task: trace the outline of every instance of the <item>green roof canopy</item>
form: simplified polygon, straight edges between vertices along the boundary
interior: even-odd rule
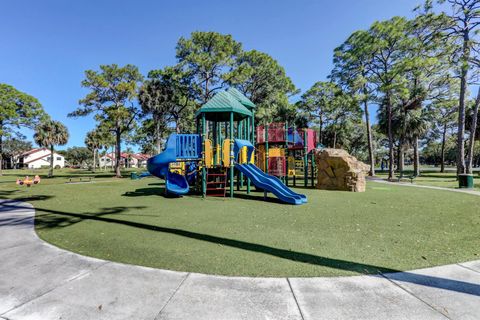
[[[247,117],[251,117],[252,113],[245,107],[234,97],[226,91],[221,91],[217,93],[194,114],[198,118],[201,114],[205,114],[206,119],[212,121],[229,121],[231,112],[235,113],[234,114],[234,120],[241,120]]]
[[[238,90],[236,89],[237,88],[231,87],[226,91],[229,93],[234,97],[243,105],[249,109],[249,110],[256,109],[256,107],[254,103]]]

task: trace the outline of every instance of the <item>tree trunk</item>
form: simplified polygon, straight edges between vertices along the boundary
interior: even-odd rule
[[[48,177],[53,177],[53,173],[54,159],[54,147],[52,144],[50,147],[51,154],[50,159],[50,167],[48,175]]]
[[[121,178],[122,177],[121,172],[121,134],[120,129],[117,128],[116,133],[116,142],[115,149],[116,147],[115,154],[115,175],[117,178]]]
[[[333,147],[335,150],[336,146],[337,132],[335,128],[334,131],[333,143]]]
[[[324,115],[320,114],[319,119],[319,143],[323,145],[323,116]]]
[[[461,61],[462,65],[461,68],[461,79],[460,90],[458,116],[457,148],[457,174],[465,173],[465,148],[464,144],[465,126],[465,101],[467,88],[468,68],[468,61],[470,57],[470,52],[469,35],[467,30],[463,36],[463,52]]]
[[[157,154],[161,153],[161,139],[160,126],[160,122],[157,118],[156,123],[155,131],[156,139],[156,148]]]
[[[373,145],[369,115],[368,105],[368,101],[366,98],[364,101],[364,109],[365,117],[367,132],[367,140],[369,157],[369,161],[370,167],[369,176],[375,176],[375,159],[373,149]],[[364,94],[366,94],[366,88],[364,88]]]
[[[390,94],[388,91],[386,98],[387,116],[388,120],[387,129],[388,133],[389,155],[389,169],[388,180],[392,180],[394,175],[394,156],[393,143],[392,122],[392,110],[390,98]]]
[[[441,152],[441,165],[440,172],[443,173],[445,172],[445,151],[446,137],[447,127],[447,123],[445,123],[443,129],[442,135]]]
[[[111,154],[111,169],[113,172],[114,166],[114,157],[116,153],[115,150],[116,149],[114,145],[112,145]]]
[[[420,168],[419,151],[419,141],[418,137],[415,137],[414,140],[414,176],[420,176]]]
[[[474,149],[476,130],[477,125],[478,113],[480,101],[480,86],[478,89],[477,97],[475,101],[474,110],[471,124],[470,135],[469,147],[468,149],[467,170],[466,168],[467,173],[471,174],[472,172],[473,163],[474,159]]]
[[[108,170],[107,169],[107,160],[106,162],[107,158],[108,150],[108,146],[105,146],[105,150],[104,161],[104,171]]]
[[[94,148],[93,151],[93,172],[95,172],[96,168],[96,148]]]
[[[4,175],[3,174],[2,169],[3,171],[3,137],[4,136],[0,135],[0,176]],[[0,131],[2,127],[2,124],[0,121]]]
[[[403,142],[400,141],[398,149],[398,150],[397,169],[401,176],[404,172],[404,161],[405,155]]]

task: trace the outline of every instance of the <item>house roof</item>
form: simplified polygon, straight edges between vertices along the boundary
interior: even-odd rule
[[[35,148],[28,151],[22,153],[17,156],[19,157],[23,157],[36,153],[36,152],[48,150],[48,149],[44,147],[42,148]]]
[[[252,115],[251,111],[249,110],[233,96],[229,92],[225,91],[221,91],[217,93],[194,114],[198,118],[201,114],[205,114],[207,120],[220,121],[228,121],[230,118],[230,113],[234,112],[234,120],[241,120],[247,117],[251,117]]]
[[[50,156],[50,154],[46,154],[41,156],[28,161],[26,161],[23,163],[27,164],[43,159]],[[63,157],[62,155],[55,152],[54,151],[54,156],[59,156]],[[43,148],[41,148],[47,150],[49,149]],[[39,151],[42,149],[37,150]],[[34,154],[32,153],[31,153],[29,154]],[[46,158],[45,161],[47,161]]]
[[[138,154],[131,154],[131,157],[136,159],[139,160],[146,160],[151,157],[150,156],[146,154],[136,153]]]
[[[233,87],[231,87],[226,91],[229,93],[235,98],[243,105],[249,109],[249,110],[256,109],[256,105],[249,99],[243,94],[240,91]]]

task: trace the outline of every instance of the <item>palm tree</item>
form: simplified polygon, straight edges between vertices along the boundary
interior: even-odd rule
[[[408,142],[413,146],[414,152],[414,176],[420,176],[419,146],[419,139],[423,137],[427,132],[430,126],[430,122],[425,111],[422,109],[414,109],[416,110],[411,110],[406,113],[405,126],[405,137]]]
[[[92,151],[93,155],[93,172],[95,172],[96,168],[97,158],[98,148],[99,150],[102,145],[102,139],[101,134],[98,130],[94,130],[87,132],[87,134],[85,138],[85,145]]]
[[[35,132],[34,137],[34,141],[41,147],[45,147],[49,148],[51,153],[50,158],[50,169],[48,174],[48,178],[53,176],[54,150],[54,145],[65,145],[68,141],[69,135],[68,130],[60,121],[49,120],[44,122],[37,126]]]

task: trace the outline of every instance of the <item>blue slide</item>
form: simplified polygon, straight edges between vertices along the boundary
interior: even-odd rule
[[[281,180],[276,177],[266,174],[253,164],[237,164],[234,166],[255,184],[258,187],[272,193],[280,199],[281,201],[292,204],[299,205],[307,202],[306,196],[301,194],[296,193],[282,183]]]
[[[153,157],[148,159],[147,164],[147,170],[153,175],[157,177],[165,179],[166,192],[177,195],[183,195],[189,193],[189,186],[185,177],[179,174],[170,172],[169,169],[169,164],[176,161],[177,149],[177,138],[176,134],[171,134],[168,139],[166,146],[163,152]]]

